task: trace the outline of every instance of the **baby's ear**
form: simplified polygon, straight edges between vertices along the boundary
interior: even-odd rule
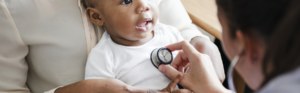
[[[92,8],[88,7],[87,10],[88,19],[95,25],[99,26],[103,26],[104,22],[103,18],[100,13],[99,11],[94,8]]]

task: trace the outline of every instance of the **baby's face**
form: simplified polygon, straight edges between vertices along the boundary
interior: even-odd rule
[[[153,5],[148,2],[150,0],[99,0],[99,4],[95,7],[99,12],[102,17],[102,19],[104,22],[103,26],[104,26],[107,31],[110,35],[113,40],[120,39],[124,39],[128,41],[137,41],[142,40],[146,38],[152,37],[152,33],[155,23],[156,25],[158,14],[157,15],[157,10]]]

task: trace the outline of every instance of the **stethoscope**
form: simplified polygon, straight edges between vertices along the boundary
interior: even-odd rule
[[[233,72],[234,68],[237,63],[239,59],[239,56],[238,55],[234,57],[229,67],[227,77],[228,77],[228,81],[229,89],[234,93],[236,93],[236,91],[233,79]]]
[[[165,64],[171,64],[173,60],[173,56],[171,50],[167,48],[163,48],[165,47],[161,48],[157,48],[152,51],[151,54],[150,58],[153,65],[157,68],[160,66],[158,65]]]

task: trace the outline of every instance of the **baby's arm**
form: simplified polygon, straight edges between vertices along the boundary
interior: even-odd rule
[[[96,81],[95,84],[99,89],[99,91],[97,92],[102,93],[147,93],[147,89],[143,89],[134,87],[124,83],[124,82],[121,81],[117,79],[94,79]],[[92,79],[90,79],[92,80],[94,80]]]
[[[72,84],[66,85],[68,86],[61,87],[56,90],[55,89],[55,93],[147,93],[147,91],[145,88],[144,90],[142,89],[135,88],[126,84],[121,81],[114,79],[91,79],[87,80],[83,80]]]

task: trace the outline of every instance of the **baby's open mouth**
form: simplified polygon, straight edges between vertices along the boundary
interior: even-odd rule
[[[145,19],[141,22],[137,24],[136,29],[139,31],[148,31],[148,30],[152,25],[153,21],[152,18],[148,18],[146,19]]]
[[[150,12],[143,12],[142,15],[143,19],[139,21],[137,25],[136,24],[136,29],[139,31],[144,31],[142,32],[149,31],[149,29],[153,26],[153,22],[152,15]]]
[[[148,25],[150,23],[152,23],[152,19],[148,18],[150,19],[146,19],[142,22],[137,25],[137,27],[142,27]]]

